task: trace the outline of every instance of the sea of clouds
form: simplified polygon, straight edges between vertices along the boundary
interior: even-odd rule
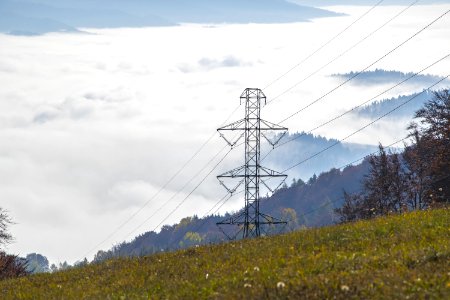
[[[101,29],[83,28],[84,34],[55,33],[31,37],[0,35],[0,190],[1,206],[9,211],[16,224],[10,228],[16,240],[7,250],[22,255],[32,252],[44,253],[52,261],[74,261],[82,259],[87,252],[147,202],[215,131],[239,104],[239,96],[246,87],[265,87],[344,28],[368,8],[341,6],[331,9],[348,14],[344,17],[319,19],[308,23],[227,25],[223,24],[188,24],[172,27]],[[317,74],[291,90],[263,109],[263,118],[276,123],[333,89],[341,81],[329,75],[361,70],[450,8],[450,5],[415,6],[371,38]],[[200,170],[219,151],[223,151],[213,162],[212,167],[225,153],[224,142],[216,135],[177,178],[171,183],[130,222],[96,250],[109,248],[114,244],[154,228],[200,181],[211,169]],[[377,8],[360,23],[283,78],[264,90],[269,100],[280,95],[399,12],[404,7],[391,6]],[[372,68],[410,72],[417,71],[449,53],[450,19],[448,15]],[[360,86],[346,85],[303,112],[283,123],[292,132],[306,130],[376,95],[391,85]],[[242,149],[231,152],[225,160],[166,223],[171,224],[183,217],[195,214],[202,216],[225,192],[213,176],[237,166],[241,163]],[[410,120],[383,121],[351,138],[348,142],[364,144],[390,143],[406,135],[405,127]],[[369,121],[351,115],[322,128],[314,133],[331,138],[342,138]],[[382,99],[420,91],[425,87],[417,84],[403,86],[385,94]],[[450,66],[449,59],[427,71],[432,75],[446,76]],[[239,209],[242,199],[236,198],[223,207],[222,212]],[[185,185],[187,186],[150,220],[144,223],[146,219]],[[244,117],[242,106],[229,121]],[[302,177],[301,168],[290,175]],[[200,177],[186,184],[194,173]]]

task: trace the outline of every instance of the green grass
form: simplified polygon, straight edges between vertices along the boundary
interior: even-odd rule
[[[450,210],[442,209],[405,214],[350,224],[317,229],[310,229],[280,236],[243,241],[213,246],[206,246],[134,259],[120,259],[54,274],[42,274],[19,279],[0,282],[0,299],[203,299],[263,299],[267,298],[302,299],[450,299]]]

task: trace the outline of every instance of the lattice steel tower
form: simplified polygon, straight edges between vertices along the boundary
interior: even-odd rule
[[[261,166],[260,163],[261,137],[265,138],[274,148],[287,131],[288,129],[264,120],[260,118],[262,104],[266,102],[266,97],[261,89],[249,88],[245,89],[240,98],[240,103],[245,102],[245,118],[218,129],[219,134],[224,138],[231,147],[234,147],[239,140],[244,136],[245,152],[245,161],[244,165],[218,176],[219,181],[231,194],[235,192],[239,186],[243,183],[245,184],[245,206],[242,212],[217,224],[222,231],[231,239],[236,238],[242,231],[242,238],[259,237],[265,226],[269,226],[287,223],[267,215],[260,212],[260,183],[272,192],[284,182],[287,176]],[[237,225],[238,229],[236,233],[232,235],[223,230],[222,225]],[[224,135],[229,131],[241,131],[234,140]],[[270,188],[271,184],[266,182],[274,178],[281,179],[275,189]],[[234,179],[239,182],[230,188],[224,181],[228,179]],[[269,138],[269,132],[275,132],[274,140]]]

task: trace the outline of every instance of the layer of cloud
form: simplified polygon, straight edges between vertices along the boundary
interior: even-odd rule
[[[246,87],[263,87],[307,56],[361,14],[366,8],[347,8],[350,17],[323,19],[314,22],[276,25],[219,25],[214,27],[199,25],[159,28],[89,30],[94,34],[50,34],[38,37],[19,37],[0,35],[0,156],[0,195],[3,204],[18,224],[11,228],[16,241],[9,250],[21,254],[36,252],[44,253],[53,261],[81,259],[85,252],[95,245],[151,198],[211,135],[238,105],[241,92]],[[396,14],[401,8],[379,8],[364,21],[364,25],[355,28],[265,90],[269,101],[293,86],[297,86],[263,109],[263,119],[278,122],[329,91],[340,82],[327,75],[360,70],[446,10],[448,6],[414,8],[354,50],[308,80],[303,80],[329,59]],[[140,224],[145,224],[132,234],[152,230],[189,192],[222,156],[216,156],[205,170],[201,169],[225,144],[217,135],[178,177],[134,219],[97,250],[121,241]],[[374,67],[409,72],[417,71],[446,54],[442,45],[450,33],[449,19],[445,18]],[[345,86],[285,123],[293,131],[306,131],[380,92],[382,88],[375,86],[365,88]],[[181,208],[167,222],[172,223],[184,216],[205,213],[225,192],[213,176],[241,164],[242,153],[237,150],[232,152]],[[386,122],[370,128],[348,141],[365,144],[389,143],[405,134],[402,122]],[[368,120],[347,117],[314,132],[330,138],[342,138]],[[387,93],[384,98],[421,91],[423,87],[409,86]],[[428,70],[432,74],[444,77],[450,68],[448,60]],[[223,209],[237,209],[242,203],[237,198]],[[151,219],[143,222],[171,197],[175,197]],[[243,106],[228,121],[243,118]],[[179,68],[183,63],[192,68],[192,72],[180,72]],[[292,176],[300,177],[302,171],[300,167]]]

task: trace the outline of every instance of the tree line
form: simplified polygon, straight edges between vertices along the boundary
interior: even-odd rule
[[[402,153],[395,153],[387,150],[380,144],[378,154],[370,156],[369,160],[370,168],[362,183],[362,191],[357,193],[348,193],[344,191],[344,201],[343,206],[335,210],[339,216],[341,222],[345,222],[371,218],[392,213],[400,213],[415,210],[421,210],[439,206],[448,205],[450,196],[450,91],[447,89],[433,92],[433,97],[420,109],[415,114],[414,120],[408,127],[411,144],[407,145]]]

